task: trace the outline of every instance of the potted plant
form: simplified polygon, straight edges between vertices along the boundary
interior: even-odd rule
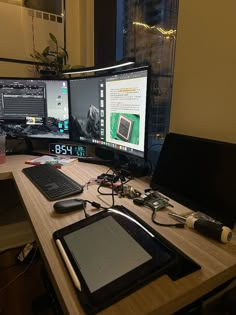
[[[55,36],[51,33],[49,33],[49,36],[54,45],[54,50],[51,50],[49,45],[45,48],[41,53],[35,50],[33,52],[30,56],[37,62],[36,64],[36,68],[40,75],[40,76],[55,77],[63,77],[63,70],[71,69],[72,67],[68,64],[67,63],[68,57],[68,53],[65,48],[59,46],[58,42]],[[76,66],[76,68],[83,67],[81,66]]]

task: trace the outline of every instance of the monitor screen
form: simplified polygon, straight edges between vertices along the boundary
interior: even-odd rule
[[[140,158],[146,159],[147,125],[147,103],[149,72],[149,68],[145,66],[104,75],[98,75],[87,77],[73,78],[69,80],[69,94],[71,110],[71,120],[70,124],[71,140],[90,143],[134,156]]]
[[[235,165],[236,157],[236,144],[173,133],[169,133],[166,137],[150,184],[151,188],[155,189],[193,210],[202,212],[232,228],[236,222],[235,199],[235,187],[233,181],[236,176],[236,169]]]
[[[27,78],[0,78],[0,128],[4,130],[9,137],[36,138],[69,139],[69,113],[68,90],[68,81],[59,79],[45,79],[35,78],[31,79]]]

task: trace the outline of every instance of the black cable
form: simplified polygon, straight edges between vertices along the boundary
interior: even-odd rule
[[[33,263],[36,257],[36,256],[38,249],[39,248],[35,247],[33,248],[35,249],[31,259],[27,265],[24,269],[23,271],[18,274],[11,280],[1,287],[0,288],[0,294],[2,294],[2,292],[8,288],[13,283],[26,272],[29,270]]]
[[[151,160],[148,159],[146,162],[146,164],[149,170],[149,174],[152,174],[153,168],[153,166]],[[149,165],[150,166],[147,165],[148,163]]]
[[[182,223],[169,224],[161,223],[155,220],[156,212],[156,210],[153,210],[152,215],[152,222],[157,225],[160,226],[169,227],[184,228],[184,224]]]
[[[161,146],[164,144],[162,143],[155,143],[151,145],[150,145],[147,150],[149,152],[152,147],[157,146]]]
[[[114,182],[116,176],[120,179],[121,183],[122,186],[122,184],[124,185],[123,179],[117,171],[111,168],[106,172],[107,175],[109,171],[112,170],[113,174],[113,179],[107,179],[106,176],[102,180],[97,188],[97,192],[102,195],[107,195],[112,196],[112,203],[111,207],[113,207],[115,205],[115,201],[114,196],[117,196],[118,194],[119,193],[115,193],[115,189]],[[107,182],[111,183],[111,193],[105,193],[101,192],[100,188],[105,186],[107,185],[103,185]]]
[[[111,168],[109,168],[105,174],[107,174],[108,176],[104,176],[101,180],[102,181],[98,182],[99,176],[96,180],[99,184],[97,188],[97,192],[101,195],[113,196],[112,197],[112,205],[109,207],[103,207],[99,204],[95,202],[92,202],[88,200],[84,200],[83,207],[84,212],[86,217],[90,216],[89,215],[86,211],[85,206],[86,206],[86,202],[90,203],[91,205],[98,209],[100,209],[100,208],[105,210],[111,207],[115,207],[115,200],[114,196],[118,196],[120,195],[120,191],[122,192],[124,188],[124,185],[128,183],[132,178],[133,177],[126,178],[122,173],[122,171]],[[107,193],[101,192],[101,187],[111,187],[111,193]],[[121,183],[118,187],[113,184],[117,181],[117,177],[121,182]],[[109,173],[111,171],[113,172],[111,176],[112,177],[109,177]],[[109,186],[105,184],[109,183]],[[88,183],[83,186],[85,186],[89,183],[88,181]]]
[[[94,207],[98,209],[101,209],[106,210],[110,207],[106,207],[100,206],[102,205],[96,202],[93,202],[88,200],[84,200],[84,201],[89,203]]]
[[[83,200],[83,201],[82,205],[85,217],[86,218],[90,216],[87,212],[85,206],[86,208],[86,202],[90,202],[86,200]]]
[[[118,192],[117,188],[119,188],[117,187],[115,187],[113,182],[111,182],[111,193],[105,193],[101,192],[100,188],[106,186],[102,186],[102,184],[101,182],[97,189],[97,192],[101,195],[111,196],[112,198],[112,205],[109,207],[114,207],[115,205],[115,198],[113,197],[118,196],[120,196],[120,189]],[[121,185],[119,187],[122,187],[121,190],[122,191],[123,191],[123,183],[121,183]]]
[[[148,156],[150,151],[152,150],[150,149],[156,146],[161,146],[159,147],[163,146],[163,144],[164,142],[160,143],[155,143],[150,145],[147,149],[147,156]],[[155,167],[155,165],[153,165],[151,160],[149,159],[146,161],[149,162],[150,168],[150,169],[149,173],[152,174],[153,170]],[[153,163],[156,163],[156,161],[153,161]]]

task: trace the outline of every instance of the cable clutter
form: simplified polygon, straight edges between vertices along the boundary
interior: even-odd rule
[[[100,195],[107,195],[112,197],[112,202],[110,207],[104,207],[100,204],[96,202],[82,199],[78,198],[63,200],[54,203],[54,208],[57,213],[68,213],[77,210],[83,210],[86,218],[90,215],[86,211],[86,207],[88,202],[93,208],[100,209],[104,210],[109,208],[115,206],[114,196],[117,196],[121,198],[124,197],[132,199],[141,195],[142,194],[131,186],[126,184],[133,178],[128,172],[117,169],[110,169],[105,173],[99,175],[94,179],[90,179],[83,187],[87,187],[88,190],[89,185],[98,184],[97,191]],[[111,188],[111,192],[103,191],[103,188]]]
[[[127,185],[129,181],[133,179],[133,178],[130,174],[119,169],[110,169],[105,173],[99,174],[96,179],[92,179],[83,186],[83,188],[92,184],[98,184],[97,191],[100,195],[112,196],[112,202],[110,207],[105,207],[94,201],[74,198],[72,199],[59,201],[54,204],[54,208],[57,213],[66,213],[77,210],[83,210],[85,217],[90,217],[86,209],[88,203],[95,209],[106,210],[115,206],[115,201],[114,196],[118,196],[120,198],[125,198],[132,199],[135,205],[147,207],[152,210],[151,219],[153,223],[159,226],[168,227],[184,228],[186,226],[193,229],[206,236],[221,242],[226,243],[230,241],[232,237],[232,230],[226,226],[210,217],[199,212],[197,212],[187,217],[180,216],[173,213],[169,213],[170,216],[178,221],[178,223],[164,223],[156,221],[156,215],[158,211],[167,207],[173,207],[168,198],[157,191],[147,188],[143,194],[130,185]],[[111,188],[110,192],[102,190],[104,188]]]
[[[97,190],[99,194],[104,195],[111,195],[112,197],[112,206],[114,206],[114,197],[115,195],[121,198],[124,197],[129,198],[127,199],[132,199],[141,195],[141,192],[140,192],[135,189],[130,185],[127,185],[128,182],[133,179],[133,176],[128,172],[123,170],[117,169],[113,168],[115,169],[110,169],[105,173],[102,174],[97,177],[96,181],[98,184],[98,186]],[[111,193],[109,193],[102,191],[102,187],[106,187],[111,188]],[[108,173],[111,171],[113,173]]]

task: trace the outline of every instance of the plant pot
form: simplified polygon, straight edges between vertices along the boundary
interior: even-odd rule
[[[57,76],[56,71],[52,70],[40,70],[39,73],[40,73],[40,77],[43,78],[54,78],[58,77],[58,74]]]

